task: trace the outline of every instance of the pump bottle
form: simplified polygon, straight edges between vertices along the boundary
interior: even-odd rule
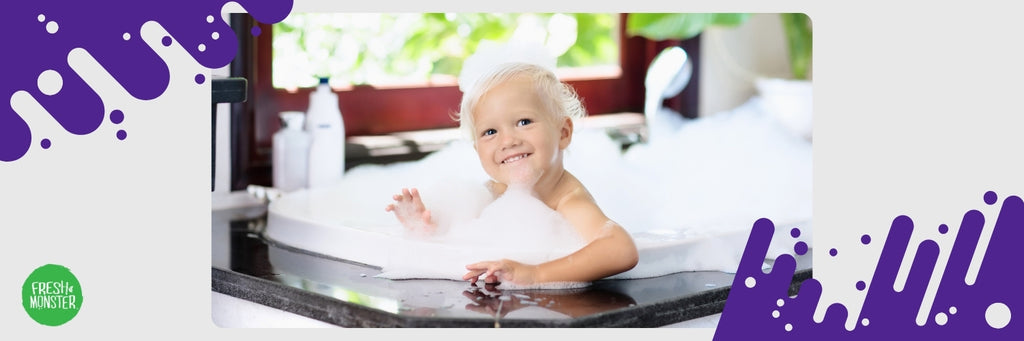
[[[328,78],[321,78],[318,86],[310,95],[310,102],[306,116],[305,129],[311,136],[311,140],[309,152],[308,185],[310,189],[322,188],[333,184],[339,181],[343,175],[345,158],[345,131],[337,97],[328,84]]]

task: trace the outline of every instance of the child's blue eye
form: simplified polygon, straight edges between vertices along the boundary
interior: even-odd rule
[[[482,136],[486,136],[495,134],[497,131],[494,129],[486,129],[482,134]]]
[[[528,119],[522,119],[517,122],[518,127],[519,126],[523,126],[528,125],[532,123],[532,120]]]

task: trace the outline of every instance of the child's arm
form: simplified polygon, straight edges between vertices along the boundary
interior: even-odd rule
[[[462,278],[474,282],[483,273],[486,282],[510,282],[523,285],[550,282],[586,282],[596,280],[630,270],[638,263],[638,252],[632,239],[622,227],[605,216],[592,200],[576,195],[568,199],[560,205],[558,210],[577,230],[584,239],[589,241],[584,247],[567,256],[537,265],[529,265],[505,259],[497,261],[488,261],[472,264],[466,267],[471,271]]]

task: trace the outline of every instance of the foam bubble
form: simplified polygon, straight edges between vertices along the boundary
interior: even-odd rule
[[[58,30],[59,26],[55,21],[51,21],[46,24],[46,31],[51,34],[55,34]]]
[[[54,70],[45,70],[37,77],[37,85],[40,91],[44,94],[50,96],[54,95],[62,89],[63,85],[63,80],[60,74]]]
[[[1007,305],[999,301],[988,306],[985,312],[985,319],[989,326],[996,329],[1001,329],[1009,324],[1011,317],[1011,312]]]

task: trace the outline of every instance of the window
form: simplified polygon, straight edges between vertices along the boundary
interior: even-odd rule
[[[281,35],[295,46],[295,34],[315,34],[298,31],[300,13],[292,13],[285,22],[293,27],[277,29],[271,25],[255,22],[246,14],[233,15],[232,24],[241,40],[239,55],[232,64],[232,76],[246,78],[249,83],[248,101],[235,107],[232,114],[233,136],[232,189],[242,189],[249,184],[270,185],[270,158],[272,135],[280,126],[278,113],[291,110],[306,111],[317,73],[327,73],[338,96],[347,136],[388,134],[396,132],[458,127],[451,115],[458,112],[461,95],[455,78],[461,65],[454,62],[472,51],[474,41],[450,43],[438,38],[444,33],[458,35],[460,29],[498,42],[516,32],[512,24],[532,20],[540,26],[557,26],[571,18],[577,22],[576,40],[559,59],[559,76],[576,89],[590,115],[623,112],[641,112],[643,107],[643,81],[646,67],[660,50],[670,45],[681,45],[695,56],[699,56],[699,40],[654,42],[625,35],[626,14],[519,14],[505,15],[475,14],[414,13],[407,17],[396,15],[386,19],[382,17],[363,19],[368,22],[384,23],[377,31],[389,34],[400,31],[389,27],[422,27],[432,23],[442,26],[429,31],[433,40],[410,38],[416,44],[401,39],[337,38],[325,49],[344,50],[355,46],[371,50],[379,47],[370,44],[393,44],[399,51],[419,48],[427,51],[400,52],[401,62],[389,66],[379,61],[390,58],[387,53],[337,60],[318,69],[297,64],[312,64],[280,51],[281,59],[275,56],[275,49],[299,49],[295,47],[275,47],[274,35]],[[670,105],[695,114],[697,94],[695,90],[670,101]],[[323,17],[308,15],[301,16],[304,21],[336,19],[322,13]],[[503,30],[475,28],[483,25],[504,26]],[[261,34],[253,36],[249,33],[255,25]],[[316,47],[305,52],[321,53]],[[454,52],[446,50],[451,43]],[[606,36],[610,49],[603,42]]]

